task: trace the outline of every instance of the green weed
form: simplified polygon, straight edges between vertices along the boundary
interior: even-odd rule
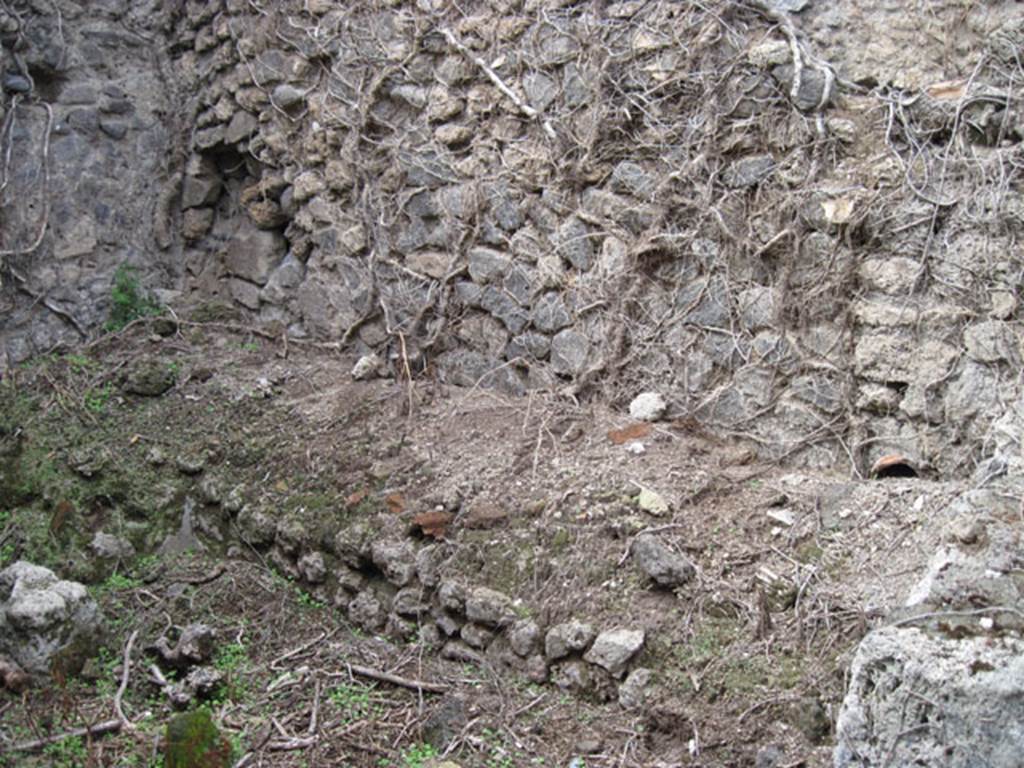
[[[117,331],[136,319],[159,314],[162,308],[140,287],[133,267],[122,263],[115,272],[111,293],[111,303],[110,316],[104,328],[108,331]]]
[[[214,659],[214,667],[224,673],[227,679],[225,684],[214,698],[213,704],[223,703],[226,698],[236,703],[243,700],[248,693],[248,685],[243,677],[249,666],[249,659],[248,652],[244,644],[236,642],[226,645],[219,650]]]
[[[217,669],[227,674],[238,672],[248,663],[248,653],[246,647],[241,643],[232,643],[224,646],[217,653],[214,664]]]
[[[45,747],[43,752],[50,760],[50,765],[54,768],[77,768],[86,764],[88,757],[86,746],[80,737],[71,737],[50,744]]]
[[[123,591],[135,589],[141,586],[142,582],[138,578],[133,578],[121,573],[115,572],[110,575],[98,588],[102,591]]]
[[[63,357],[64,361],[68,364],[75,373],[82,373],[97,369],[100,366],[98,362],[82,355],[76,354],[68,354]]]
[[[384,709],[381,703],[377,701],[372,688],[356,684],[344,684],[330,691],[327,698],[334,706],[341,710],[343,723],[348,724],[368,719],[374,719],[383,713]]]
[[[98,414],[104,411],[108,403],[113,392],[113,388],[110,383],[106,383],[101,387],[88,389],[85,393],[83,400],[85,406],[88,411]]]
[[[423,743],[415,745],[403,751],[401,758],[403,768],[422,768],[431,760],[438,756],[438,752],[432,745]]]

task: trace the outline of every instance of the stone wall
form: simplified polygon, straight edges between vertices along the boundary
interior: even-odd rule
[[[0,198],[0,249],[4,268],[0,307],[0,336],[4,344],[3,367],[61,345],[78,343],[106,321],[113,273],[121,263],[137,267],[139,278],[153,286],[173,289],[181,274],[180,257],[158,220],[173,194],[175,134],[190,125],[182,110],[164,34],[170,19],[165,3],[110,0],[86,2],[9,2],[0,13],[3,147],[10,160]]]
[[[966,475],[985,451],[990,424],[1017,395],[1020,336],[1017,305],[1020,118],[1008,105],[1022,38],[1009,3],[940,3],[911,29],[896,3],[573,3],[531,0],[456,6],[443,0],[349,4],[317,0],[259,5],[227,0],[184,4],[171,29],[170,66],[129,42],[135,12],[87,18],[69,2],[64,27],[75,32],[60,88],[36,96],[52,103],[70,138],[55,133],[54,154],[61,153],[52,224],[27,281],[87,330],[101,320],[113,264],[127,259],[143,266],[153,285],[226,301],[276,333],[342,342],[355,353],[373,351],[451,383],[627,399],[646,388],[663,392],[676,416],[695,417],[721,434],[748,438],[770,456],[807,465],[865,472],[881,456],[900,453],[919,471]],[[5,321],[8,355],[15,361],[76,334],[67,317],[36,304],[28,325]],[[27,170],[1,212],[29,226]],[[121,216],[114,225],[90,211],[109,186]],[[4,299],[24,307],[34,300],[9,278]],[[95,98],[79,106],[72,84],[93,87]],[[45,29],[41,16],[26,7],[27,28]],[[125,137],[110,134],[111,122],[130,126]],[[41,108],[12,110],[38,122]],[[85,32],[101,22],[102,46]],[[96,64],[84,52],[97,48],[107,58]]]

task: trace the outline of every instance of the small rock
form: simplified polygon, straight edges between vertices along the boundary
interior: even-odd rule
[[[364,588],[366,580],[362,573],[357,570],[346,565],[340,565],[335,568],[334,574],[340,589],[335,598],[335,603],[343,602],[347,602],[348,597],[344,595],[345,592],[356,594]]]
[[[424,624],[419,627],[418,642],[429,648],[439,648],[444,638],[439,628],[433,624]]]
[[[444,611],[438,611],[434,616],[435,622],[437,626],[446,636],[451,637],[460,634],[462,623],[451,615]]]
[[[766,515],[771,519],[788,527],[791,527],[795,522],[795,518],[793,513],[791,510],[783,508],[784,509],[771,509],[766,512]]]
[[[480,501],[472,504],[461,517],[462,527],[468,530],[488,530],[504,526],[510,519],[510,512],[503,507],[484,501]]]
[[[386,615],[383,606],[371,590],[363,590],[348,605],[348,615],[351,622],[370,632],[378,631],[385,623]]]
[[[417,628],[413,623],[401,617],[396,614],[392,613],[387,618],[384,630],[384,634],[389,638],[398,642],[406,643],[411,642],[417,633]]]
[[[642,488],[638,497],[638,506],[643,510],[657,517],[663,516],[669,513],[670,507],[667,501],[659,494],[647,488]]]
[[[183,629],[175,645],[171,646],[170,642],[165,636],[158,639],[153,648],[160,657],[164,663],[174,668],[187,668],[196,664],[200,664],[210,659],[213,654],[216,638],[216,633],[211,627],[202,623],[193,623]]]
[[[759,155],[739,160],[733,163],[723,174],[723,180],[727,186],[734,188],[741,188],[756,185],[770,176],[775,167],[774,159],[769,155]]]
[[[468,144],[473,136],[473,130],[467,126],[455,123],[447,123],[437,127],[434,134],[437,141],[447,146],[456,146]]]
[[[245,543],[255,547],[261,547],[273,542],[276,532],[276,523],[264,510],[253,505],[245,505],[238,513],[237,522],[241,538]]]
[[[379,377],[384,369],[384,361],[376,354],[362,356],[354,366],[351,373],[353,380],[358,381],[363,381]]]
[[[971,515],[961,515],[952,521],[949,525],[948,529],[950,540],[968,545],[976,544],[984,536],[986,527],[984,522]]]
[[[9,659],[0,656],[0,687],[16,694],[23,692],[30,686],[31,681],[28,675],[15,663]],[[88,660],[85,666],[88,666],[94,660]],[[85,670],[83,669],[82,677],[85,679]]]
[[[114,140],[121,140],[128,134],[128,126],[124,121],[102,118],[99,122],[99,127],[101,131]]]
[[[643,706],[646,701],[649,687],[653,681],[654,675],[653,671],[646,668],[640,667],[631,671],[619,688],[618,699],[621,706],[626,709],[635,709]]]
[[[643,647],[645,640],[645,632],[641,630],[634,630],[619,628],[602,632],[598,635],[590,649],[584,656],[584,660],[603,668],[616,677],[620,677],[624,674],[628,663]]]
[[[416,576],[416,554],[411,544],[405,541],[393,540],[380,540],[371,545],[371,557],[373,562],[390,582],[396,586],[403,587],[409,584]]]
[[[551,340],[550,353],[551,366],[555,373],[573,376],[579,375],[585,370],[590,351],[590,343],[586,336],[572,329],[565,329],[560,332]]]
[[[326,182],[322,175],[318,172],[313,170],[308,170],[296,177],[293,183],[292,188],[293,199],[297,203],[304,203],[322,192],[326,189]]]
[[[564,300],[560,294],[555,292],[549,292],[540,297],[534,304],[532,311],[532,322],[535,328],[545,333],[554,333],[572,324],[572,318],[567,309]]]
[[[596,635],[594,628],[589,624],[574,619],[572,621],[556,625],[550,628],[545,637],[545,656],[550,662],[565,657],[574,652],[582,652],[588,648]]]
[[[223,495],[222,481],[219,478],[212,475],[207,475],[202,478],[199,483],[198,488],[200,495],[205,503],[213,505],[220,505]]]
[[[466,598],[466,615],[469,620],[486,626],[505,627],[511,625],[515,618],[512,600],[506,595],[498,591],[482,587],[470,590]]]
[[[68,462],[71,468],[82,477],[91,478],[99,474],[106,465],[109,457],[104,449],[97,449],[87,446],[73,449],[68,458]]]
[[[534,654],[525,660],[524,672],[528,680],[537,684],[543,684],[547,682],[548,678],[548,666],[546,661],[542,655],[538,654]]]
[[[811,112],[817,109],[825,96],[828,82],[822,69],[806,67],[801,70],[799,90],[795,102],[795,106],[802,111]],[[773,67],[772,74],[789,94],[793,83],[794,67],[790,64]],[[834,91],[828,94],[833,95]]]
[[[780,748],[774,745],[769,745],[760,749],[757,753],[755,759],[755,768],[775,768],[783,758],[784,754]]]
[[[334,552],[348,567],[355,569],[363,569],[370,563],[373,539],[377,532],[369,522],[365,519],[357,517],[352,523],[345,527],[340,528],[335,535],[332,543]]]
[[[297,565],[299,572],[306,581],[311,584],[319,584],[325,581],[327,572],[326,565],[322,554],[318,551],[310,551],[299,558]]]
[[[990,296],[991,308],[989,313],[993,318],[1005,320],[1010,319],[1016,310],[1018,303],[1013,293],[1008,291],[993,291]]]
[[[165,393],[174,386],[176,379],[175,369],[165,361],[153,358],[141,358],[129,364],[125,376],[123,387],[126,393],[144,396],[159,396]]]
[[[92,539],[91,546],[94,553],[98,558],[106,560],[127,560],[133,558],[136,553],[134,546],[127,540],[98,530]]]
[[[300,89],[292,85],[286,84],[282,84],[275,87],[272,92],[271,96],[273,104],[281,108],[286,110],[305,101],[305,93]]]
[[[964,341],[968,356],[977,361],[985,363],[994,363],[1003,360],[1012,361],[1015,357],[1016,340],[1014,335],[1006,324],[998,321],[987,321],[966,328],[964,332]]]
[[[641,165],[628,161],[621,161],[612,172],[611,180],[613,187],[619,191],[626,192],[642,199],[650,198],[656,190],[656,182],[652,174],[648,173]]]
[[[465,699],[459,696],[449,695],[443,698],[437,708],[428,716],[423,725],[423,737],[425,741],[435,747],[438,751],[442,751],[457,738],[461,735],[468,721],[467,705]]]
[[[189,475],[196,475],[202,472],[205,466],[206,457],[200,452],[197,453],[183,454],[176,457],[175,464],[178,470],[184,474]]]
[[[467,623],[461,628],[460,637],[466,644],[473,648],[480,649],[486,648],[494,638],[494,632],[486,628],[474,623]]]
[[[658,392],[644,392],[633,399],[629,407],[629,411],[632,418],[642,421],[653,422],[661,419],[667,409],[667,405],[663,397]]]
[[[197,667],[189,672],[185,679],[178,683],[172,684],[168,689],[167,694],[175,708],[182,709],[186,708],[197,699],[207,699],[213,696],[224,682],[224,673],[211,667]]]
[[[197,208],[215,203],[220,196],[223,187],[223,183],[220,177],[204,169],[202,175],[187,175],[183,182],[181,203],[184,208]]]
[[[528,619],[515,621],[509,631],[509,643],[514,653],[521,657],[528,657],[535,653],[540,639],[540,630],[536,622]]]
[[[533,69],[523,78],[523,87],[531,106],[540,111],[546,110],[558,96],[559,92],[558,85],[548,76]]]
[[[780,39],[770,39],[751,47],[747,52],[747,58],[754,65],[763,68],[778,65],[784,65],[790,62],[792,54],[788,42]]]
[[[488,248],[478,247],[472,249],[469,253],[469,263],[468,268],[470,276],[476,284],[485,284],[493,282],[504,276],[511,266],[511,260],[509,256],[501,252]]]
[[[428,613],[430,609],[422,588],[417,586],[411,586],[400,589],[393,599],[392,610],[400,616],[415,618]]]
[[[419,581],[426,587],[437,587],[440,582],[439,572],[447,554],[442,546],[435,546],[422,547],[416,554],[416,570]]]
[[[594,256],[594,247],[589,229],[579,218],[571,217],[559,227],[556,236],[557,251],[559,256],[581,272],[589,270],[593,262]]]
[[[442,608],[455,614],[461,614],[465,612],[466,592],[462,585],[452,581],[445,581],[441,583],[438,592],[438,599]]]
[[[418,251],[406,255],[405,260],[406,266],[413,271],[435,279],[442,279],[447,274],[452,263],[452,257],[446,253],[434,251]]]
[[[572,660],[554,665],[550,670],[551,681],[560,689],[577,693],[581,693],[591,688],[592,683],[591,670],[585,662],[578,660]]]
[[[32,88],[30,81],[21,75],[12,73],[6,73],[3,78],[3,89],[11,93],[29,93]]]
[[[640,569],[658,585],[670,588],[678,586],[692,580],[696,573],[696,568],[687,558],[675,552],[656,536],[648,534],[639,536],[633,543],[631,550],[632,557]]]
[[[483,663],[483,656],[479,653],[460,641],[455,640],[451,640],[444,645],[441,651],[442,658],[459,663],[466,663],[479,664]]]

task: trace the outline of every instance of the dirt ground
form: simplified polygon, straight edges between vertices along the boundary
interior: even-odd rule
[[[458,389],[432,379],[351,381],[352,360],[320,346],[280,343],[225,324],[192,322],[168,329],[144,321],[86,348],[53,355],[19,369],[0,384],[0,567],[24,558],[86,583],[107,617],[107,640],[78,675],[57,675],[41,688],[0,692],[0,766],[162,766],[161,740],[173,709],[154,673],[154,643],[197,621],[211,625],[218,637],[211,662],[224,681],[204,702],[233,747],[236,766],[421,766],[442,755],[464,766],[825,766],[831,763],[832,730],[851,650],[862,635],[903,598],[936,547],[946,504],[962,487],[913,477],[853,481],[846,470],[813,475],[761,462],[751,446],[718,439],[677,412],[652,425],[633,423],[625,409],[542,394],[511,400],[482,388]],[[491,587],[513,597],[518,612],[545,627],[575,618],[600,626],[645,630],[646,646],[633,664],[655,672],[646,703],[628,711],[604,690],[563,691],[487,663],[445,661],[434,644],[372,635],[351,625],[323,588],[288,573],[270,553],[243,544],[230,513],[208,501],[210,485],[235,488],[245,501],[305,520],[364,518],[382,535],[424,536],[413,518],[430,511],[451,513],[441,530],[445,577]],[[697,578],[674,590],[653,589],[628,554],[638,533],[652,531],[697,565]],[[125,392],[124,377],[154,361],[174,382],[163,395],[146,397]],[[100,529],[133,541],[135,556],[101,561],[88,544]],[[198,507],[186,547],[167,548],[189,502]],[[637,505],[641,488],[656,492],[669,508],[656,516]],[[114,718],[110,733],[52,739]],[[401,686],[363,672],[395,674]],[[116,720],[115,701],[121,704],[128,724]]]

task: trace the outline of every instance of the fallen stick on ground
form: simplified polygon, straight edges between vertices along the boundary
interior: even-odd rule
[[[450,688],[446,685],[403,678],[392,674],[353,664],[347,664],[348,669],[353,674],[417,691],[440,694],[446,693]]]
[[[114,706],[115,712],[124,729],[129,730],[133,730],[135,726],[131,722],[124,714],[122,702],[129,680],[131,669],[131,654],[133,646],[140,632],[136,630],[131,633],[124,650],[123,659],[122,679],[114,698]]]
[[[116,719],[99,723],[93,726],[78,728],[52,736],[19,743],[6,747],[0,748],[0,752],[19,752],[34,751],[55,743],[72,738],[79,738],[83,736],[97,736],[120,731],[124,725],[121,721]]]

